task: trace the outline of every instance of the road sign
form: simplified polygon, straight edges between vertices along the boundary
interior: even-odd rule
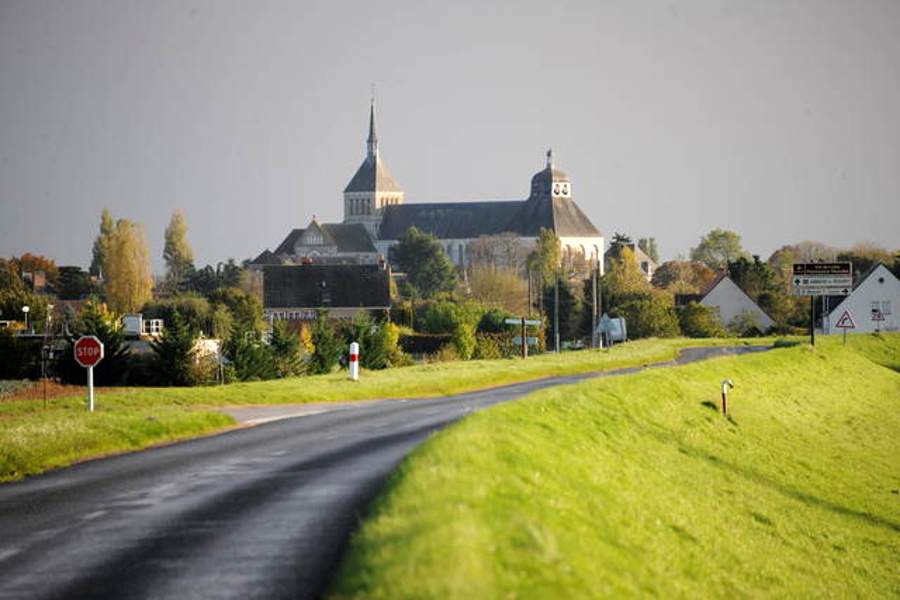
[[[95,335],[81,336],[74,344],[74,357],[77,363],[87,369],[88,404],[90,412],[94,412],[94,394],[93,371],[94,366],[100,362],[104,356],[104,348],[103,344]]]
[[[525,343],[532,345],[537,345],[538,341],[537,337],[525,337]],[[523,343],[523,338],[519,336],[515,336],[513,339],[513,344],[519,345]]]
[[[885,319],[884,315],[882,311],[878,309],[872,309],[872,313],[871,320],[874,321],[885,321]]]
[[[852,276],[852,262],[818,262],[814,263],[793,263],[793,276],[801,275],[816,276]]]
[[[848,262],[838,262],[834,263],[793,263],[792,295],[799,296],[847,296],[852,290],[852,264]]]
[[[505,324],[521,325],[523,324],[529,326],[539,326],[542,324],[540,320],[533,320],[517,318],[509,318],[505,319]]]
[[[835,325],[836,328],[847,329],[853,329],[856,327],[852,317],[848,309],[844,311],[844,312]]]
[[[83,367],[88,368],[92,368],[104,358],[104,345],[96,336],[90,335],[81,337],[75,342],[74,349],[74,357],[77,363]]]

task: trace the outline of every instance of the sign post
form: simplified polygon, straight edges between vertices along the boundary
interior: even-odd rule
[[[77,363],[87,369],[88,403],[90,413],[94,411],[94,394],[93,371],[94,366],[100,362],[104,356],[104,345],[96,336],[90,335],[79,337],[74,346],[74,357]]]
[[[810,332],[811,344],[815,346],[815,312],[814,305],[816,296],[848,296],[852,288],[852,262],[822,262],[818,263],[793,263],[792,295],[799,296],[810,296]]]
[[[846,341],[847,329],[855,329],[855,323],[849,310],[845,310],[844,312],[835,325],[835,327],[843,330],[843,342],[846,346]]]
[[[358,381],[359,375],[359,344],[356,342],[351,342],[349,350],[349,375],[351,380]]]
[[[872,309],[871,319],[876,325],[876,333],[880,333],[880,323],[885,320],[883,312],[879,309]]]
[[[527,358],[528,343],[537,343],[537,339],[534,337],[528,337],[526,334],[526,326],[539,326],[543,323],[539,320],[530,320],[523,317],[519,318],[508,318],[504,320],[506,324],[521,326],[521,336],[515,337],[513,338],[514,342],[521,342],[521,353],[523,359]]]

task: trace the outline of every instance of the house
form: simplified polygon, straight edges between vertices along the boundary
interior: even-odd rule
[[[849,296],[828,298],[822,323],[822,331],[826,334],[840,333],[843,329],[836,325],[849,323],[843,315],[848,314],[850,321],[854,326],[849,332],[854,333],[866,333],[878,331],[900,331],[900,319],[893,309],[900,307],[900,280],[882,263],[877,263],[857,279]]]
[[[374,264],[378,262],[378,253],[365,226],[359,223],[325,224],[314,218],[305,229],[293,229],[274,252],[266,250],[249,263],[252,268],[261,268],[268,265],[312,264],[328,264],[332,265],[345,264]]]
[[[361,311],[388,310],[391,304],[390,285],[390,269],[384,263],[360,265],[311,265],[267,266],[263,268],[263,305],[266,318],[293,321],[314,321],[318,309],[327,309],[330,317],[352,319]]]
[[[776,324],[774,320],[768,315],[727,275],[721,275],[710,284],[701,294],[693,295],[676,295],[676,305],[684,305],[691,301],[695,301],[704,306],[716,309],[721,323],[725,327],[731,329],[744,329],[747,324],[751,323],[761,332],[765,332]]]

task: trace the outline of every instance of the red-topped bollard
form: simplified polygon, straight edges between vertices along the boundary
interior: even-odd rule
[[[355,342],[350,343],[349,358],[349,375],[351,380],[357,381],[359,376],[359,344]]]

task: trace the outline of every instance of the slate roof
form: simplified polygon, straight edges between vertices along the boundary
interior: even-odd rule
[[[338,252],[345,253],[376,253],[377,251],[368,232],[363,224],[355,223],[350,224],[340,223],[318,223],[319,228],[322,232],[325,244],[337,247]],[[299,239],[306,230],[302,229],[293,229],[273,253],[279,255],[294,255],[295,247]]]
[[[343,192],[373,192],[377,191],[398,192],[403,191],[387,167],[377,154],[373,154],[366,157],[354,176]]]
[[[390,271],[381,265],[305,265],[301,266],[272,266],[263,268],[263,291],[264,307],[268,309],[281,308],[386,308],[390,306]]]
[[[549,198],[531,199],[524,202],[519,212],[507,226],[506,231],[510,231],[526,237],[537,237],[541,228],[551,229],[560,237],[600,237],[601,233],[580,209],[574,201],[568,198],[557,198]]]
[[[522,205],[522,201],[498,201],[496,202],[471,202],[408,204],[393,205],[384,207],[382,221],[378,235],[379,239],[386,240],[399,239],[412,225],[424,232],[432,234],[441,239],[464,239],[507,232],[506,226]]]
[[[495,235],[509,232],[524,237],[537,237],[541,228],[552,229],[559,237],[601,237],[600,233],[574,202],[566,198],[544,198],[531,200],[392,205],[383,208],[383,218],[378,237],[382,240],[399,239],[412,225],[424,232],[433,234],[439,239],[474,239],[484,235]]]
[[[274,253],[267,249],[264,251],[249,263],[255,265],[280,265],[282,262],[280,258]]]

